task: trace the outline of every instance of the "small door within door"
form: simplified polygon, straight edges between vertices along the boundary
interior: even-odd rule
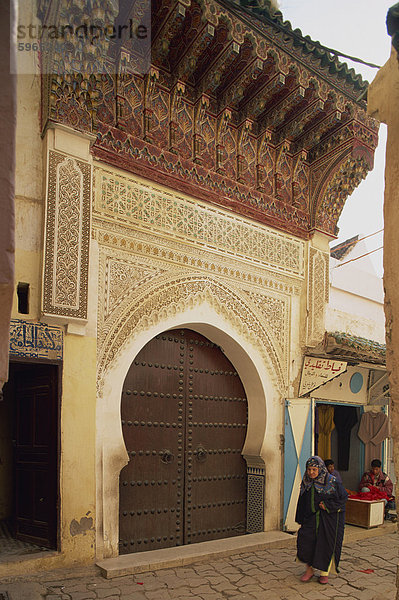
[[[14,517],[15,535],[17,539],[50,548],[56,548],[57,538],[57,441],[58,437],[57,382],[57,366],[40,365],[13,365],[10,371],[14,390],[15,415],[14,430],[14,502],[15,510]]]

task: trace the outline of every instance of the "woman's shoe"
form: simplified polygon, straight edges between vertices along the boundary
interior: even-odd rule
[[[328,584],[328,576],[320,576],[319,579],[319,583],[322,584]]]
[[[308,570],[300,577],[300,581],[304,582],[308,582],[312,578],[314,574],[313,570]]]

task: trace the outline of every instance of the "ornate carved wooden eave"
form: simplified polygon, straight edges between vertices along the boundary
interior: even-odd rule
[[[304,238],[316,229],[335,235],[337,222],[345,200],[373,166],[373,153],[377,143],[377,125],[365,112],[365,102],[360,99],[368,85],[324,50],[283,22],[280,14],[267,9],[247,8],[228,0],[153,0],[152,5],[152,28],[151,69],[143,75],[133,73],[137,58],[129,47],[111,43],[105,61],[109,74],[100,76],[101,90],[90,127],[98,133],[92,153],[103,161],[217,204]],[[59,85],[55,90],[50,88],[48,117],[86,130],[89,126],[85,115],[86,101],[70,94],[65,98]],[[129,16],[129,2],[124,1],[124,20]]]

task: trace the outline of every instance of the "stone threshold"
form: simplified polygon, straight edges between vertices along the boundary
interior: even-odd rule
[[[182,546],[123,555],[102,560],[96,563],[105,578],[110,579],[122,576],[162,569],[182,566],[246,552],[252,552],[265,549],[295,546],[296,542],[296,536],[279,531],[271,531],[208,541]]]

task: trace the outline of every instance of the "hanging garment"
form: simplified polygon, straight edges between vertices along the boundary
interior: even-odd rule
[[[338,436],[338,470],[349,471],[350,446],[351,430],[358,421],[357,408],[349,406],[334,406],[334,421]]]
[[[371,461],[376,458],[381,459],[382,449],[382,443],[389,435],[389,423],[386,415],[381,411],[377,412],[369,411],[364,413],[363,413],[357,435],[365,445],[365,466],[367,470],[370,467]]]
[[[320,405],[318,409],[319,439],[318,437],[318,455],[324,460],[331,458],[331,434],[335,426],[334,423],[334,407],[327,405]]]

